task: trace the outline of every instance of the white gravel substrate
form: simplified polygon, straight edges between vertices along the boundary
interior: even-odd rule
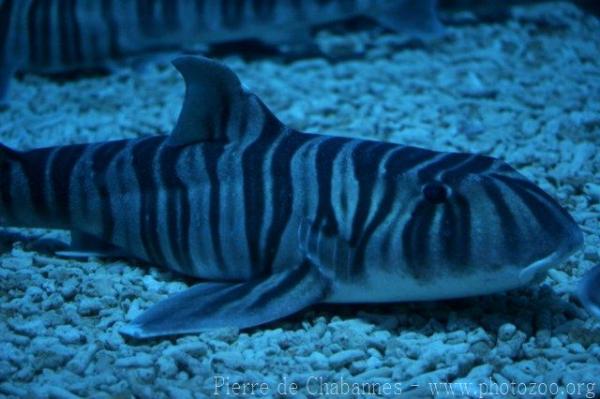
[[[506,160],[561,201],[570,210],[585,232],[585,249],[553,271],[540,286],[496,296],[437,303],[366,306],[319,306],[289,319],[249,331],[221,330],[194,336],[138,343],[124,341],[116,330],[152,304],[191,283],[166,272],[122,260],[80,262],[58,258],[42,250],[48,238],[68,238],[67,234],[40,230],[4,229],[0,271],[0,396],[43,398],[98,397],[189,398],[215,395],[241,397],[367,396],[375,389],[381,396],[396,397],[401,388],[405,397],[429,397],[434,383],[451,382],[455,385],[437,385],[439,397],[499,397],[508,389],[517,396],[542,397],[558,391],[558,397],[594,397],[600,394],[600,321],[590,318],[571,293],[581,275],[600,260],[600,22],[566,3],[513,9],[513,17],[503,23],[449,26],[446,37],[425,47],[402,46],[398,37],[372,29],[343,36],[320,32],[317,41],[331,52],[364,51],[364,57],[334,64],[316,58],[283,65],[270,58],[247,62],[233,56],[225,59],[283,120],[297,129],[333,134],[372,137],[435,149],[486,153]],[[95,141],[169,132],[176,119],[183,95],[183,83],[171,66],[151,66],[143,72],[124,71],[110,76],[60,83],[29,75],[13,86],[10,110],[0,112],[0,141],[17,148]],[[236,382],[255,384],[244,391],[234,391]]]

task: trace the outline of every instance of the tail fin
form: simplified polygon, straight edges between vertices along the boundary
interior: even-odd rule
[[[443,27],[438,18],[436,8],[437,4],[437,0],[395,0],[391,6],[386,6],[376,12],[372,16],[377,22],[387,29],[416,38],[423,39],[429,39],[437,37],[443,34]]]

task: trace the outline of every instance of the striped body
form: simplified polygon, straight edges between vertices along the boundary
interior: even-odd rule
[[[356,282],[359,277],[368,277],[368,265],[382,265],[382,273],[405,275],[412,281],[446,281],[453,276],[463,279],[482,270],[502,269],[509,260],[514,267],[525,266],[552,249],[551,244],[531,246],[517,237],[517,229],[534,237],[546,231],[558,240],[562,233],[560,224],[544,216],[551,203],[548,197],[530,193],[535,187],[494,159],[470,154],[446,154],[388,143],[301,133],[289,130],[273,135],[271,123],[265,123],[256,139],[242,144],[200,143],[178,148],[167,145],[167,136],[34,150],[23,154],[24,163],[2,176],[2,213],[10,224],[64,228],[85,232],[124,249],[130,255],[195,277],[217,280],[251,279],[282,270],[302,260],[300,224],[305,219],[323,227],[307,245],[315,247],[339,282]],[[454,202],[437,206],[421,196],[421,186],[437,178],[454,186],[466,176],[476,176],[478,193],[469,197],[456,191]],[[326,234],[343,236],[355,253],[351,260],[340,255],[336,260],[336,249],[326,243]],[[528,209],[511,208],[512,197],[524,199]],[[388,300],[416,298],[413,291],[405,297],[388,295]],[[556,214],[556,218],[568,218],[568,214]],[[476,233],[487,228],[491,234]],[[371,295],[361,301],[377,299]],[[478,213],[489,212],[485,218]]]
[[[312,26],[363,15],[390,19],[390,14],[397,10],[396,23],[388,23],[392,28],[419,36],[439,32],[439,24],[435,18],[433,2],[427,1],[414,4],[409,1],[371,0],[161,0],[4,0],[0,5],[0,99],[14,71],[41,73],[59,73],[111,68],[115,61],[147,54],[195,49],[199,44],[211,44],[250,39],[257,39],[269,44],[302,44],[307,40]]]
[[[475,154],[439,152],[384,142],[302,133],[284,126],[255,95],[246,91],[231,70],[210,60],[187,57],[174,61],[186,81],[186,96],[178,122],[170,136],[57,147],[18,152],[0,146],[0,221],[9,225],[70,229],[118,247],[122,253],[188,275],[221,283],[196,286],[153,308],[126,333],[137,337],[196,331],[217,325],[250,326],[270,321],[317,302],[374,302],[440,299],[497,292],[525,285],[574,252],[582,244],[582,234],[570,215],[548,195],[501,160]],[[198,303],[199,309],[190,314],[189,303]]]

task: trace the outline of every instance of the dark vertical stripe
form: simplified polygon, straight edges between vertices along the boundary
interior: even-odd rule
[[[454,256],[456,267],[464,269],[470,267],[472,232],[471,211],[468,199],[460,193],[454,192],[451,198],[451,202],[454,206],[454,211],[456,215],[456,227],[451,246],[454,248]]]
[[[319,284],[313,280],[314,276],[311,272],[313,267],[308,261],[304,261],[304,263],[295,268],[288,273],[279,273],[279,278],[263,290],[262,291],[256,290],[254,298],[250,302],[246,301],[245,306],[255,309],[261,308],[266,306],[270,303],[272,303],[283,297],[291,292],[297,291],[297,287],[301,285],[306,285],[310,287],[308,289],[312,292],[310,284]]]
[[[97,205],[101,211],[102,232],[101,238],[107,242],[111,242],[114,225],[114,216],[112,209],[110,198],[110,193],[108,187],[108,180],[110,177],[106,172],[112,161],[125,147],[128,143],[127,139],[99,144],[93,151],[91,163],[92,181],[97,191],[99,204]],[[91,209],[97,208],[91,202],[97,198],[85,198]]]
[[[27,26],[29,34],[29,46],[28,50],[29,54],[29,62],[34,65],[38,65],[40,63],[39,56],[39,52],[38,48],[40,44],[39,38],[40,38],[39,28],[38,17],[40,10],[38,5],[40,0],[32,0],[28,12],[28,18]]]
[[[165,136],[155,136],[141,140],[132,147],[132,160],[133,170],[135,174],[139,185],[140,197],[140,236],[143,247],[150,260],[158,264],[163,265],[167,263],[161,249],[158,225],[158,191],[157,182],[155,178],[155,168],[154,161],[160,146],[165,140]]]
[[[72,43],[73,33],[70,29],[73,25],[73,16],[72,14],[73,10],[71,0],[63,0],[61,4],[55,5],[58,9],[58,20],[54,22],[58,24],[59,36],[60,40],[59,53],[60,60],[63,65],[72,65],[73,59]]]
[[[291,169],[291,165],[293,157],[300,147],[310,140],[315,136],[293,132],[289,132],[279,144],[273,152],[271,164],[272,192],[272,222],[268,229],[265,250],[265,262],[266,267],[270,268],[276,255],[285,229],[291,217],[294,198]]]
[[[351,275],[362,275],[364,264],[364,245],[359,245],[359,241],[363,234],[367,219],[371,210],[371,203],[373,198],[375,183],[379,179],[381,162],[387,153],[394,148],[393,144],[369,141],[364,141],[355,148],[352,154],[352,158],[354,169],[354,175],[358,182],[359,195],[355,211],[353,215],[350,242],[350,246],[356,248],[355,255],[352,265]]]
[[[440,246],[443,259],[454,266],[456,265],[456,259],[455,244],[457,240],[460,240],[458,226],[459,221],[457,220],[457,216],[455,212],[454,207],[451,203],[447,202],[443,204],[443,210],[439,234]]]
[[[353,273],[361,274],[365,272],[364,261],[366,248],[372,236],[390,214],[396,199],[396,192],[397,188],[396,179],[388,176],[384,176],[384,192],[380,201],[378,204],[376,212],[371,221],[365,229],[356,247],[355,254]],[[386,253],[382,253],[382,258],[385,257]],[[381,247],[382,252],[388,252],[383,249]]]
[[[112,0],[101,0],[102,17],[106,24],[108,37],[107,39],[109,44],[109,56],[111,57],[118,58],[121,54],[121,50],[119,44],[119,28],[115,19],[114,15],[114,8]]]
[[[265,265],[261,259],[260,236],[264,215],[265,206],[264,193],[265,188],[263,176],[263,165],[266,155],[281,129],[280,123],[271,115],[267,114],[266,119],[263,123],[262,130],[258,138],[243,151],[242,158],[243,180],[243,187],[245,218],[245,230],[250,259],[252,267],[256,268],[258,274],[268,272],[269,265]]]
[[[69,3],[65,6],[71,9],[72,19],[71,33],[72,37],[72,56],[76,63],[84,64],[84,59],[82,45],[81,30],[80,23],[77,11],[81,3],[74,0],[69,0]]]
[[[73,145],[60,147],[54,157],[50,167],[50,179],[52,187],[52,192],[54,196],[54,215],[61,224],[68,226],[70,222],[70,180],[75,166],[78,161],[87,147],[84,143],[83,145]]]
[[[171,32],[179,28],[180,23],[179,18],[179,9],[180,1],[172,0],[162,0],[162,6],[163,16],[167,30]]]
[[[220,158],[224,151],[224,144],[206,144],[202,147],[205,164],[205,168],[209,178],[210,189],[209,206],[209,224],[212,246],[218,264],[222,270],[226,270],[226,266],[223,255],[223,251],[221,239],[220,225],[221,217],[221,195],[220,182],[218,174],[218,163]]]
[[[409,272],[417,279],[422,279],[430,276],[432,272],[430,259],[428,259],[429,238],[430,227],[436,211],[436,207],[425,200],[421,200],[417,205],[414,210],[402,233],[402,244],[404,255]]]
[[[437,207],[443,207],[440,223],[440,229],[438,233],[439,245],[444,260],[451,264],[453,267],[451,271],[458,272],[462,272],[470,266],[471,252],[472,231],[471,224],[471,214],[470,207],[466,198],[458,193],[454,193],[450,200],[442,205],[438,203]]]
[[[352,140],[350,139],[339,137],[330,137],[319,144],[315,158],[316,164],[316,173],[318,188],[318,203],[314,222],[314,226],[318,228],[325,234],[330,236],[338,234],[338,224],[332,204],[331,199],[332,177],[333,166],[335,159],[344,145]]]
[[[108,55],[105,43],[107,39],[105,34],[98,34],[98,32],[103,32],[108,29],[105,19],[99,19],[98,22],[99,26],[94,27],[90,26],[85,27],[85,37],[82,37],[81,44],[82,52],[85,48],[85,54],[84,59],[87,64],[100,64],[105,61]],[[82,20],[82,24],[86,24],[86,20]],[[77,3],[81,5],[83,3],[79,2]]]
[[[222,0],[221,7],[222,19],[221,19],[223,27],[231,29],[235,29],[240,28],[243,23],[242,19],[243,15],[243,11],[246,0]]]
[[[257,20],[266,23],[270,23],[272,22],[276,4],[276,0],[252,0],[252,7],[253,13]]]
[[[12,174],[13,162],[16,162],[12,159],[12,150],[0,144],[0,198],[6,217],[10,219],[13,211],[13,200],[11,192],[12,188]]]
[[[195,18],[196,24],[201,25],[196,27],[197,30],[202,30],[206,28],[208,19],[206,13],[206,5],[204,0],[196,0],[195,5],[194,12],[195,10]]]
[[[160,164],[161,182],[166,189],[167,201],[167,213],[166,218],[168,237],[172,251],[178,264],[183,271],[191,271],[193,268],[189,244],[190,212],[189,193],[187,187],[177,174],[177,163],[183,151],[187,147],[183,146],[181,147],[164,147],[161,153]]]
[[[14,0],[6,0],[3,2],[0,1],[0,64],[4,65],[8,62],[8,58],[13,54],[7,54],[7,49],[11,47],[13,43],[9,43],[9,38],[12,32],[10,32],[12,12],[13,12]]]
[[[355,255],[354,264],[359,265],[364,265],[365,250],[372,236],[390,214],[396,200],[397,184],[397,177],[404,172],[408,171],[434,156],[434,152],[411,147],[405,147],[397,145],[394,153],[387,158],[384,168],[385,172],[384,177],[384,192],[380,201],[377,207],[377,211],[371,221],[365,229],[356,248]],[[386,257],[393,237],[387,235],[382,241],[381,249],[382,253],[382,259]],[[359,273],[364,272],[364,267],[355,271]]]
[[[514,264],[521,257],[520,254],[522,250],[520,237],[521,233],[515,216],[508,205],[501,190],[489,179],[481,179],[482,186],[487,195],[490,202],[493,206],[500,222],[500,227],[502,234],[502,253],[506,254],[510,262]]]
[[[48,169],[48,159],[54,147],[48,148],[34,150],[27,152],[22,165],[25,176],[26,175],[28,186],[30,193],[33,210],[37,217],[43,220],[48,220],[50,213],[49,205],[46,199],[46,181],[45,176]]]
[[[52,0],[40,0],[38,13],[39,32],[41,35],[38,39],[39,48],[38,48],[40,60],[39,60],[41,65],[48,66],[51,62],[50,41],[57,38],[52,36],[50,20],[51,16]]]
[[[144,36],[148,36],[152,34],[154,29],[156,25],[156,21],[154,19],[154,0],[142,0],[140,1],[136,1],[136,10],[139,23],[139,28]]]
[[[371,209],[371,203],[373,195],[373,188],[379,176],[380,165],[386,153],[391,150],[394,146],[393,144],[370,141],[364,141],[355,147],[352,153],[352,159],[355,177],[358,181],[359,195],[353,219],[351,236],[350,241],[350,246],[356,246],[361,235],[369,213]]]

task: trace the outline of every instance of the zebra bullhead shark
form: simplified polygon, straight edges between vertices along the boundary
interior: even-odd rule
[[[413,38],[424,38],[438,35],[442,29],[435,11],[435,0],[220,0],[216,1],[190,0],[0,0],[0,102],[6,98],[9,82],[15,71],[48,74],[105,69],[111,69],[124,59],[158,53],[185,50],[193,51],[201,44],[208,45],[252,39],[280,48],[299,53],[311,44],[310,32],[313,27],[364,15],[376,21],[382,26]]]
[[[172,61],[185,80],[186,92],[179,118],[171,134],[133,139],[42,148],[21,152],[3,146],[0,152],[0,221],[7,225],[70,229],[75,242],[95,243],[173,271],[205,281],[161,301],[120,330],[123,334],[140,338],[189,333],[225,326],[245,328],[280,319],[314,304],[434,300],[488,294],[524,286],[563,261],[582,245],[582,233],[573,219],[553,198],[501,160],[478,154],[440,152],[385,142],[300,132],[282,124],[256,95],[247,90],[229,67],[205,58],[187,56]]]

